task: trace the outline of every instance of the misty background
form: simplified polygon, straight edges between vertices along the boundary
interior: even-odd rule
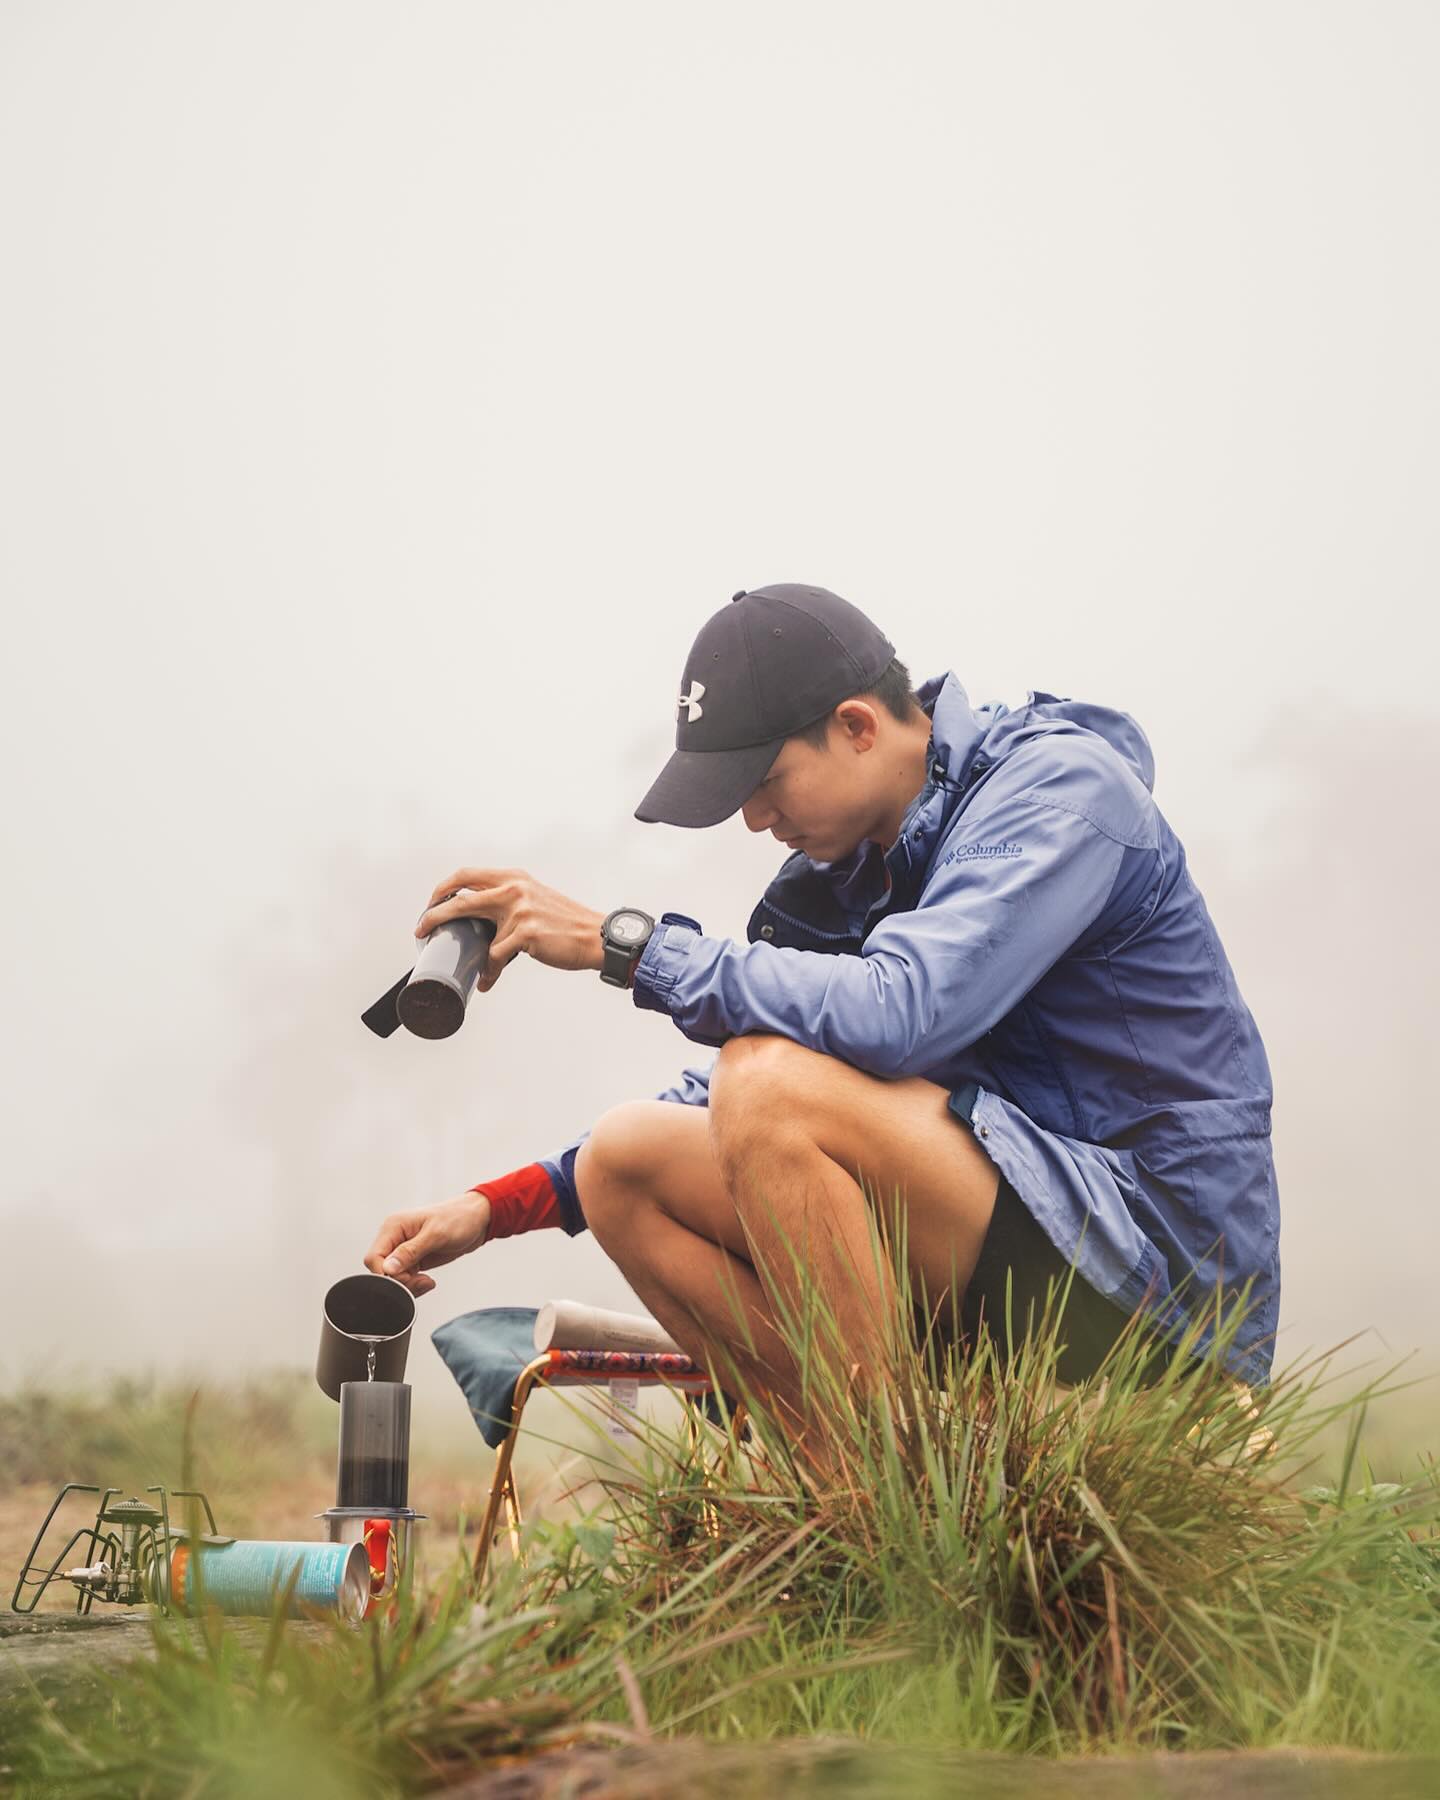
[[[155,1366],[227,1372],[312,1358],[324,1288],[357,1266],[381,1218],[557,1150],[614,1102],[655,1092],[706,1053],[599,981],[518,962],[447,1043],[371,1038],[357,1016],[409,964],[411,928],[434,882],[462,863],[522,866],[597,908],[680,909],[733,936],[784,853],[735,819],[707,833],[639,825],[630,814],[672,744],[679,673],[693,632],[737,589],[783,579],[827,584],[875,616],[919,679],[953,668],[976,704],[1041,688],[1130,710],[1155,746],[1157,799],[1185,845],[1272,1060],[1284,1286],[1279,1363],[1361,1331],[1371,1354],[1438,1356],[1436,1191],[1428,1154],[1437,1091],[1434,802],[1440,771],[1434,623],[1440,406],[1439,11],[1425,4],[744,4],[101,4],[0,0],[0,595],[4,595],[5,975],[0,1379]],[[422,1301],[413,1379],[451,1392],[422,1334],[461,1310],[565,1295],[623,1305],[626,1285],[591,1238],[548,1232],[482,1249]]]

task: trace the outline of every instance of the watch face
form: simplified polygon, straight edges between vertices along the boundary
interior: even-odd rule
[[[640,941],[645,937],[648,927],[647,919],[637,913],[620,912],[610,922],[609,935],[613,942],[623,945],[632,945]]]

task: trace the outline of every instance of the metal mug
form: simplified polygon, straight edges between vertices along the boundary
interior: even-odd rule
[[[343,1383],[351,1381],[403,1382],[415,1307],[414,1297],[404,1285],[390,1277],[369,1272],[348,1276],[334,1284],[326,1294],[316,1369],[316,1382],[328,1397],[339,1402]]]
[[[471,994],[484,967],[496,929],[492,920],[461,918],[439,926],[424,939],[411,974],[398,994],[394,1005],[401,1024],[413,1034],[431,1040],[447,1038],[460,1030]]]

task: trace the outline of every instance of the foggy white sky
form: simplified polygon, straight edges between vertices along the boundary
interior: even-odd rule
[[[824,582],[873,613],[920,677],[953,667],[976,702],[1047,688],[1132,710],[1156,747],[1158,799],[1186,843],[1273,1061],[1286,1291],[1281,1356],[1373,1326],[1393,1349],[1440,1345],[1432,1295],[1440,1245],[1427,1133],[1436,1085],[1433,807],[1440,723],[1434,687],[1440,260],[1436,237],[1440,13],[1426,4],[657,5],[0,3],[0,526],[6,794],[2,1374],[172,1356],[190,1366],[310,1356],[324,1287],[356,1264],[379,1218],[555,1149],[607,1105],[666,1084],[693,1047],[590,977],[517,966],[449,1044],[370,1040],[356,1015],[406,965],[409,930],[432,883],[460,861],[518,862],[597,906],[677,907],[735,935],[779,856],[735,821],[706,834],[639,826],[630,813],[671,743],[676,682],[693,631],[736,588],[782,579]],[[558,1293],[619,1301],[624,1285],[592,1241],[547,1234],[485,1251],[446,1276],[421,1318]]]

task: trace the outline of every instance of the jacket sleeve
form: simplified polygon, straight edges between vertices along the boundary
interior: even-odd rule
[[[710,1077],[715,1059],[712,1057],[708,1063],[684,1069],[679,1081],[655,1096],[660,1101],[694,1105],[708,1105]]]
[[[542,1160],[540,1166],[549,1178],[560,1210],[560,1222],[567,1234],[576,1235],[587,1229],[575,1181],[575,1163],[578,1152],[588,1136],[588,1131],[553,1156]],[[684,1069],[680,1079],[655,1097],[660,1101],[703,1106],[708,1104],[709,1081],[714,1061],[712,1057],[708,1063]]]
[[[752,1031],[775,1033],[886,1078],[924,1073],[971,1045],[1012,1008],[1100,914],[1119,870],[1126,843],[1095,823],[1083,799],[1039,798],[1023,789],[961,816],[935,855],[935,865],[916,908],[887,916],[870,932],[860,956],[823,954],[759,943],[744,946],[673,924],[652,936],[635,974],[636,1005],[668,1012],[688,1039],[713,1045]]]

